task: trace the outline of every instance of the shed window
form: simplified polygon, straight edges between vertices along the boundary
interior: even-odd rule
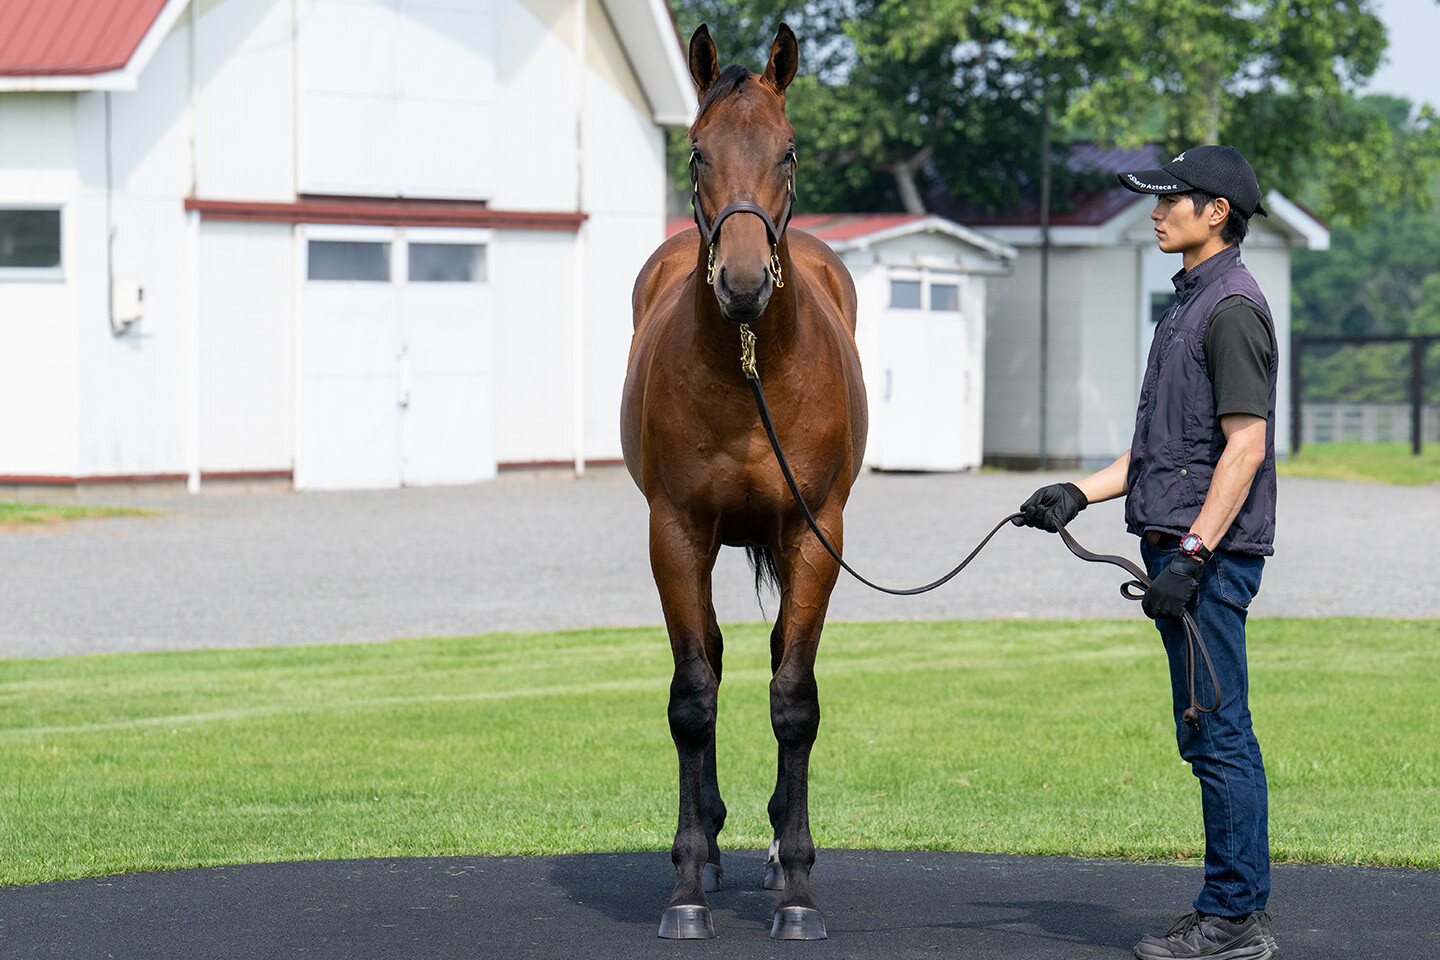
[[[308,280],[339,281],[388,282],[391,278],[390,265],[390,242],[367,242],[311,240],[308,244],[308,265],[307,276]]]
[[[931,283],[930,288],[930,310],[937,311],[958,312],[960,309],[959,284],[949,284]]]
[[[26,209],[0,208],[0,268],[56,268],[61,262],[60,209]]]
[[[409,243],[408,248],[409,280],[413,282],[484,282],[487,278],[486,247],[482,244],[440,243]]]
[[[1154,324],[1159,324],[1176,301],[1177,297],[1173,292],[1152,292],[1150,298],[1150,321]]]
[[[891,280],[890,285],[891,290],[890,307],[896,309],[921,309],[921,283],[917,280]]]

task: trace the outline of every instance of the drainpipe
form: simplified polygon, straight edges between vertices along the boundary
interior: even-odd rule
[[[198,495],[201,486],[200,447],[200,374],[201,354],[199,268],[200,216],[197,210],[186,212],[186,252],[187,310],[190,315],[190,360],[187,385],[190,398],[188,423],[189,447],[189,467],[187,479],[187,492]],[[189,197],[197,197],[198,175],[197,145],[198,75],[198,4],[192,3],[189,10],[190,25],[188,50],[189,64],[188,142],[189,154]]]
[[[581,223],[575,235],[572,333],[573,365],[573,440],[574,472],[577,477],[583,476],[585,469],[584,441],[585,419],[585,330],[584,326],[585,280],[585,224]],[[587,0],[575,0],[575,131],[576,185],[575,208],[578,213],[584,211],[584,168],[583,135],[585,79],[586,64]]]

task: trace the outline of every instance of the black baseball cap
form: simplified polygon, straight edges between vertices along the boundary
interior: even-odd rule
[[[1185,151],[1159,169],[1117,173],[1120,183],[1131,191],[1149,194],[1173,194],[1199,190],[1228,199],[1233,207],[1247,218],[1256,214],[1269,216],[1261,203],[1261,193],[1255,173],[1246,159],[1230,145],[1202,145]]]

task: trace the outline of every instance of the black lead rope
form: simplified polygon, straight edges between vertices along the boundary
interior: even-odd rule
[[[911,588],[890,588],[872,582],[849,565],[825,536],[801,494],[781,447],[754,363],[754,337],[746,325],[742,325],[742,368],[754,396],[761,421],[785,480],[810,529],[835,561],[856,580],[877,591],[896,596],[914,596],[934,590],[951,580],[967,567],[1005,525],[1022,516],[1018,512],[1002,519],[959,564],[941,577],[924,585]],[[1221,707],[1221,693],[1218,678],[1207,648],[1191,613],[1186,610],[1181,618],[1186,637],[1186,678],[1190,702],[1181,719],[1193,729],[1198,729],[1198,713],[1212,713]],[[1141,600],[1151,583],[1149,576],[1130,560],[1116,555],[1096,554],[1083,547],[1061,524],[1057,523],[1057,531],[1067,548],[1080,560],[1116,565],[1135,578],[1120,585],[1121,595],[1128,600]],[[1205,664],[1215,692],[1213,704],[1208,709],[1200,705],[1195,692],[1195,653],[1197,649]]]

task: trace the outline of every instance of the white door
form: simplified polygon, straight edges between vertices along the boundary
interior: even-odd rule
[[[301,489],[355,489],[479,481],[495,476],[491,358],[493,341],[482,237],[478,231],[398,230],[391,228],[328,228],[306,227],[299,347],[298,427],[295,484]]]
[[[891,279],[891,302],[881,321],[882,382],[879,409],[873,411],[878,453],[873,465],[887,470],[957,470],[975,466],[966,455],[967,410],[971,401],[969,348],[965,317],[960,310],[963,278],[931,274],[927,271],[911,276],[902,273]]]
[[[302,284],[298,352],[296,487],[307,489],[389,488],[400,485],[400,352],[397,288],[393,281],[394,231],[336,240],[313,236],[305,242],[305,279]]]
[[[402,338],[401,351],[401,476],[406,485],[467,483],[493,478],[496,474],[492,356],[493,339],[489,287],[485,279],[485,245],[446,234],[407,230],[407,281],[401,293]]]

